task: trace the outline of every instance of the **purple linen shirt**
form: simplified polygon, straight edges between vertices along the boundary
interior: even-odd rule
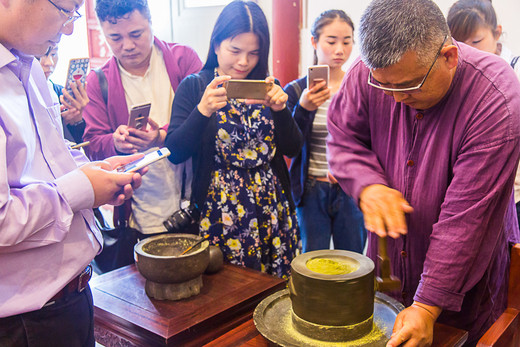
[[[129,114],[119,69],[116,58],[112,57],[102,68],[106,76],[108,84],[108,107],[104,102],[96,73],[92,70],[87,79],[87,91],[90,101],[84,110],[84,117],[86,124],[85,132],[83,137],[84,141],[90,141],[90,145],[86,147],[86,151],[92,160],[101,160],[117,154],[114,145],[112,135],[118,126],[128,123]],[[200,71],[202,64],[195,51],[190,47],[174,43],[167,43],[155,38],[154,43],[161,50],[172,87],[175,92],[179,84],[186,76]],[[168,123],[162,128],[167,131]]]
[[[89,161],[80,151],[71,149],[64,143],[59,105],[53,102],[48,85],[40,65],[34,58],[10,51],[0,44],[0,264],[0,318],[39,309],[52,297],[87,266],[101,248],[102,236],[96,226],[91,208],[94,202],[94,193],[88,177],[76,168]]]
[[[369,69],[359,60],[354,63],[329,109],[328,116],[328,158],[331,170],[343,189],[358,201],[361,190],[372,184],[382,184],[398,190],[415,210],[407,218],[408,234],[396,240],[388,238],[388,249],[393,272],[402,282],[401,299],[408,307],[414,300],[443,308],[439,321],[470,331],[469,342],[479,337],[504,310],[506,302],[509,257],[508,240],[516,241],[520,240],[512,196],[512,188],[520,153],[519,145],[520,125],[520,84],[512,69],[498,56],[487,54],[460,43],[455,43],[459,51],[459,59],[453,81],[446,95],[438,104],[427,110],[417,110],[395,101],[392,97],[367,84]],[[377,249],[377,235],[371,233],[368,254],[376,263]]]

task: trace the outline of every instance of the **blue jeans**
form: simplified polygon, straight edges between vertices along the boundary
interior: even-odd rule
[[[338,184],[332,184],[309,178],[306,182],[301,204],[296,210],[301,234],[303,252],[330,248],[330,240],[332,235],[334,248],[362,253],[366,242],[367,236],[362,213],[354,202],[353,198],[344,193]]]

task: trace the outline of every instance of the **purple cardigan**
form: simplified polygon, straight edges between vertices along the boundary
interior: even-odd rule
[[[85,149],[91,160],[101,160],[117,154],[114,145],[112,135],[119,125],[127,124],[129,115],[124,91],[116,58],[112,57],[101,68],[106,76],[108,84],[108,101],[105,105],[100,88],[99,82],[95,71],[91,71],[87,78],[87,93],[90,100],[84,111],[84,117],[86,124],[84,136],[84,141],[90,141],[90,145]],[[194,50],[190,47],[174,43],[167,43],[155,37],[154,42],[162,52],[166,67],[174,93],[181,81],[190,74],[199,72],[202,66],[201,61]],[[163,128],[167,131],[168,123]]]

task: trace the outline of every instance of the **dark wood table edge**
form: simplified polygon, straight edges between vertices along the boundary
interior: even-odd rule
[[[214,316],[208,320],[199,323],[195,325],[190,329],[170,338],[163,336],[159,333],[148,330],[144,327],[126,320],[103,309],[94,305],[94,319],[96,327],[137,346],[166,346],[182,344],[184,346],[200,346],[213,340],[251,319],[252,320],[253,311],[257,304],[264,298],[278,291],[286,288],[286,282],[284,281],[263,292],[253,295],[241,303],[233,307],[240,307],[240,309],[231,313],[223,311]],[[97,290],[96,287],[110,280],[117,280],[127,277],[132,276],[133,272],[127,273],[134,265],[130,265],[113,271],[112,277],[97,277],[92,280],[91,285],[92,291]],[[112,295],[103,291],[104,295],[117,298]],[[194,333],[198,335],[196,339],[192,338]],[[254,271],[250,269],[245,268],[245,270]],[[108,320],[111,324],[105,324]]]
[[[263,337],[257,329],[252,318],[243,323],[212,341],[204,345],[206,347],[229,346],[258,347],[264,347],[273,345],[267,339]],[[432,347],[461,347],[467,340],[469,332],[459,329],[439,323],[435,323],[434,332],[434,339]]]

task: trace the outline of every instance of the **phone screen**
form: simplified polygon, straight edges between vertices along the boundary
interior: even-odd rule
[[[167,157],[170,155],[170,151],[165,147],[161,148],[161,149],[151,152],[147,154],[143,157],[137,160],[117,168],[117,172],[134,172],[146,166],[151,164],[156,161]]]

